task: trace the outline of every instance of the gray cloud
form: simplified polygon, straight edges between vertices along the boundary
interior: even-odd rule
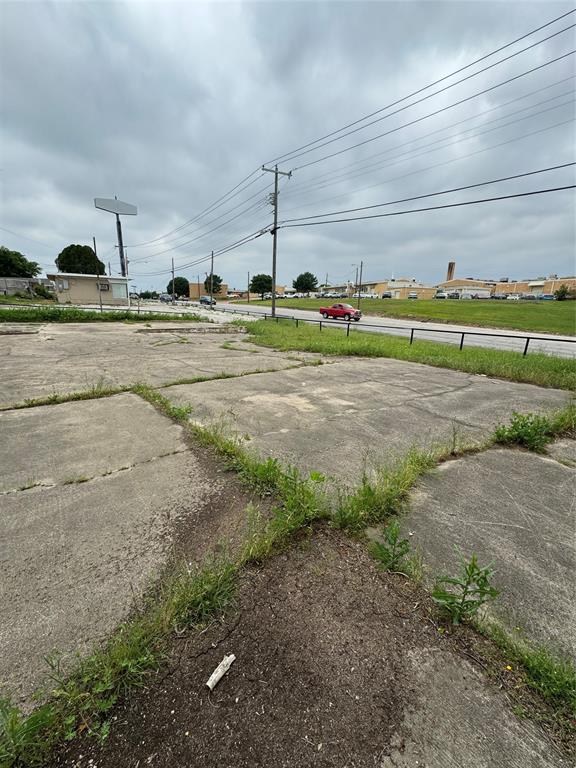
[[[57,3],[3,2],[0,6],[0,103],[2,110],[1,225],[33,240],[2,232],[2,242],[49,266],[65,244],[98,240],[100,256],[117,264],[112,217],[93,208],[92,197],[116,195],[139,206],[139,217],[125,221],[125,239],[130,246],[162,236],[195,216],[261,164],[400,98],[569,9],[564,3],[474,2],[427,2],[109,3]],[[349,152],[301,170],[281,186],[281,219],[365,205],[475,182],[574,160],[573,121],[572,81],[552,84],[575,73],[573,60],[567,59],[483,96]],[[289,283],[304,268],[339,281],[355,272],[351,264],[363,259],[371,278],[405,274],[433,283],[443,278],[447,260],[457,260],[458,274],[492,277],[574,273],[573,192],[562,193],[467,208],[280,232],[279,283]],[[132,274],[139,288],[165,286],[171,256],[182,266],[271,222],[271,212],[263,203],[268,176],[192,225],[145,246],[128,248]],[[406,123],[573,49],[573,30],[421,104],[320,150],[281,165],[292,167]],[[230,285],[244,286],[247,272],[270,271],[271,239],[268,235],[216,259],[216,269]],[[574,173],[569,170],[437,199],[439,203],[573,183]],[[206,233],[240,212],[236,205],[262,189],[246,206],[262,203],[214,232]],[[495,59],[573,23],[570,17]],[[178,270],[192,279],[207,268],[202,265]],[[530,105],[533,110],[503,117]]]

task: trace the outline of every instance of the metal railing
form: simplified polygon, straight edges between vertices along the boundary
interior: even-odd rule
[[[380,329],[393,330],[395,334],[407,336],[409,331],[409,344],[413,344],[416,333],[429,334],[449,334],[460,337],[459,342],[459,349],[462,350],[466,336],[517,340],[524,343],[522,352],[523,356],[527,355],[529,347],[531,341],[565,344],[576,343],[576,338],[571,339],[537,335],[513,333],[492,333],[488,331],[464,330],[466,331],[440,328],[429,328],[362,323],[361,327],[357,322],[344,321],[346,326],[346,336],[349,337],[351,327],[361,330],[369,328],[380,330]],[[329,321],[324,319],[318,320],[286,315],[277,315],[273,317],[270,313],[255,312],[248,310],[226,308],[222,307],[219,311],[224,311],[241,314],[252,315],[267,320],[289,320],[294,321],[297,327],[300,322],[310,324],[318,324],[321,332],[323,327],[343,328],[343,323],[337,320]]]

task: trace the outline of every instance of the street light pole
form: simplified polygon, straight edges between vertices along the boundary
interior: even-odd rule
[[[272,302],[271,313],[272,317],[276,317],[276,275],[277,253],[277,234],[278,212],[278,178],[280,174],[290,178],[293,172],[283,172],[278,170],[277,164],[273,169],[262,166],[262,170],[273,173],[275,177],[274,188],[274,192],[272,198],[272,204],[274,208],[274,220],[272,232],[273,238],[272,276]]]

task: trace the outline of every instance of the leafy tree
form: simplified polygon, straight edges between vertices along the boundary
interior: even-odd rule
[[[56,267],[62,272],[66,273],[89,274],[96,274],[105,275],[106,271],[104,263],[97,258],[93,248],[87,245],[71,244],[62,250],[56,259]]]
[[[310,272],[306,272],[299,275],[293,282],[293,287],[296,291],[304,293],[308,293],[316,290],[318,285],[317,278]]]
[[[566,284],[562,284],[554,293],[554,295],[558,301],[562,301],[569,298],[570,290]]]
[[[179,276],[174,278],[174,292],[176,296],[189,296],[189,281],[185,277]],[[172,294],[173,290],[172,285],[173,280],[170,280],[167,286],[167,293]]]
[[[249,288],[250,292],[260,294],[263,299],[264,294],[272,291],[272,277],[265,274],[257,274],[252,277]]]
[[[158,298],[158,292],[156,291],[142,291],[140,294],[140,298],[143,299],[154,299]]]
[[[209,274],[204,282],[204,288],[206,293],[210,294],[210,283],[212,278],[212,294],[219,294],[220,292],[223,280],[219,275],[213,273],[211,277]]]
[[[24,255],[19,252],[10,250],[4,246],[0,246],[0,276],[5,277],[19,277],[32,278],[40,273],[41,267],[35,262],[29,261]]]

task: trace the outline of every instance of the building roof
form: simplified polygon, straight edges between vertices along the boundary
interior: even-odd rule
[[[50,278],[90,278],[105,279],[113,281],[128,282],[131,278],[121,277],[112,277],[104,274],[102,275],[91,274],[73,273],[47,272],[47,276]]]

